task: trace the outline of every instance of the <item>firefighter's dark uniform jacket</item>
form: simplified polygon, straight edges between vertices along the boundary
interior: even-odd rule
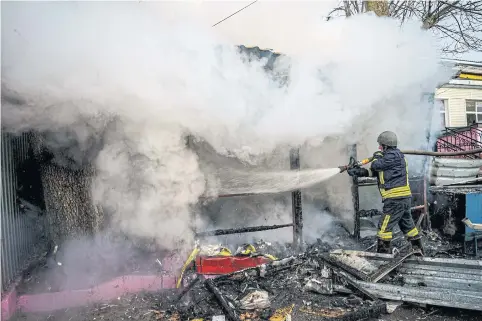
[[[408,172],[408,164],[402,152],[396,148],[389,148],[383,153],[383,157],[374,160],[371,164],[369,171],[369,176],[374,176],[378,178],[378,182],[379,188],[383,201],[387,199],[395,199],[411,197],[411,190],[409,185]]]
[[[368,172],[369,176],[374,176],[378,178],[379,189],[384,203],[383,210],[383,215],[378,225],[378,231],[377,236],[383,240],[388,241],[392,239],[392,229],[398,224],[403,233],[409,238],[413,238],[419,235],[418,229],[415,226],[411,214],[411,190],[409,185],[408,172],[408,164],[402,152],[396,148],[388,148],[381,156],[373,161]]]

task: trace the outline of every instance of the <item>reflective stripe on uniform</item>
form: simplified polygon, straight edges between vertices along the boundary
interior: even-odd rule
[[[406,159],[405,158],[406,168],[406,185],[386,190],[384,188],[380,188],[380,192],[383,199],[391,198],[406,197],[411,196],[411,192],[409,184],[408,169],[408,163]],[[384,186],[385,183],[384,178],[384,172],[380,170],[379,174],[379,178],[381,186]]]
[[[391,240],[392,238],[392,232],[381,232],[380,230],[377,234],[378,237],[383,240]]]
[[[377,234],[378,237],[384,240],[388,240],[392,239],[392,232],[386,232],[387,227],[391,217],[390,215],[386,214],[381,225],[380,229]]]
[[[414,227],[413,229],[409,231],[406,235],[409,237],[414,237],[418,235],[419,233],[418,229],[416,228],[418,227]]]
[[[382,224],[380,228],[380,232],[385,232],[390,219],[390,215],[386,214],[383,220]]]

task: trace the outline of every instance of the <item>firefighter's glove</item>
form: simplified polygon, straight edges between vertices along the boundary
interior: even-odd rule
[[[369,176],[369,174],[368,170],[364,168],[357,167],[355,168],[350,169],[347,171],[350,176],[361,177],[365,177]]]
[[[373,154],[373,158],[374,160],[379,159],[384,157],[384,156],[383,152],[379,151],[377,151]]]

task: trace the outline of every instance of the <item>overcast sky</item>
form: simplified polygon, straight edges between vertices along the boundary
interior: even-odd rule
[[[243,44],[247,46],[259,46],[263,48],[269,48],[292,55],[295,47],[305,50],[317,45],[312,40],[319,36],[326,40],[326,35],[321,36],[316,34],[328,12],[338,4],[338,0],[308,1],[283,1],[261,0],[213,28],[228,41],[238,44]],[[207,25],[212,25],[228,16],[252,2],[252,1],[198,1],[187,2],[162,2],[160,8],[166,16],[173,20],[188,19],[197,19]],[[471,52],[456,58],[471,60],[482,61],[482,53],[476,52]],[[312,32],[311,36],[305,35]]]

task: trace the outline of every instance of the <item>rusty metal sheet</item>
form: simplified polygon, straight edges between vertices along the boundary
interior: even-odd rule
[[[442,277],[424,276],[404,275],[403,279],[406,284],[419,287],[430,287],[435,288],[454,289],[469,290],[479,292],[482,294],[482,281],[479,281],[471,279],[465,279],[461,278],[457,279],[446,278]]]
[[[441,266],[461,268],[476,269],[482,269],[482,260],[459,259],[459,258],[452,259],[442,258],[435,258],[423,257],[421,258],[413,258],[407,259],[406,263],[414,263],[418,264],[427,265]]]
[[[427,276],[444,278],[449,279],[471,279],[477,281],[482,281],[482,271],[473,271],[478,273],[466,273],[466,271],[462,271],[459,269],[455,270],[451,270],[448,268],[444,270],[434,269],[430,269],[416,268],[412,268],[402,267],[399,271],[402,275],[419,276]]]
[[[453,273],[457,275],[463,275],[468,274],[466,275],[482,276],[482,269],[478,269],[456,268],[448,266],[439,266],[431,265],[413,264],[404,262],[401,267],[400,271],[420,271],[432,272],[432,273],[441,272]]]
[[[367,291],[380,298],[384,299],[425,304],[473,310],[482,311],[482,291],[466,291],[436,287],[424,287],[402,286],[396,286],[391,284],[371,283],[357,280],[356,283]]]

